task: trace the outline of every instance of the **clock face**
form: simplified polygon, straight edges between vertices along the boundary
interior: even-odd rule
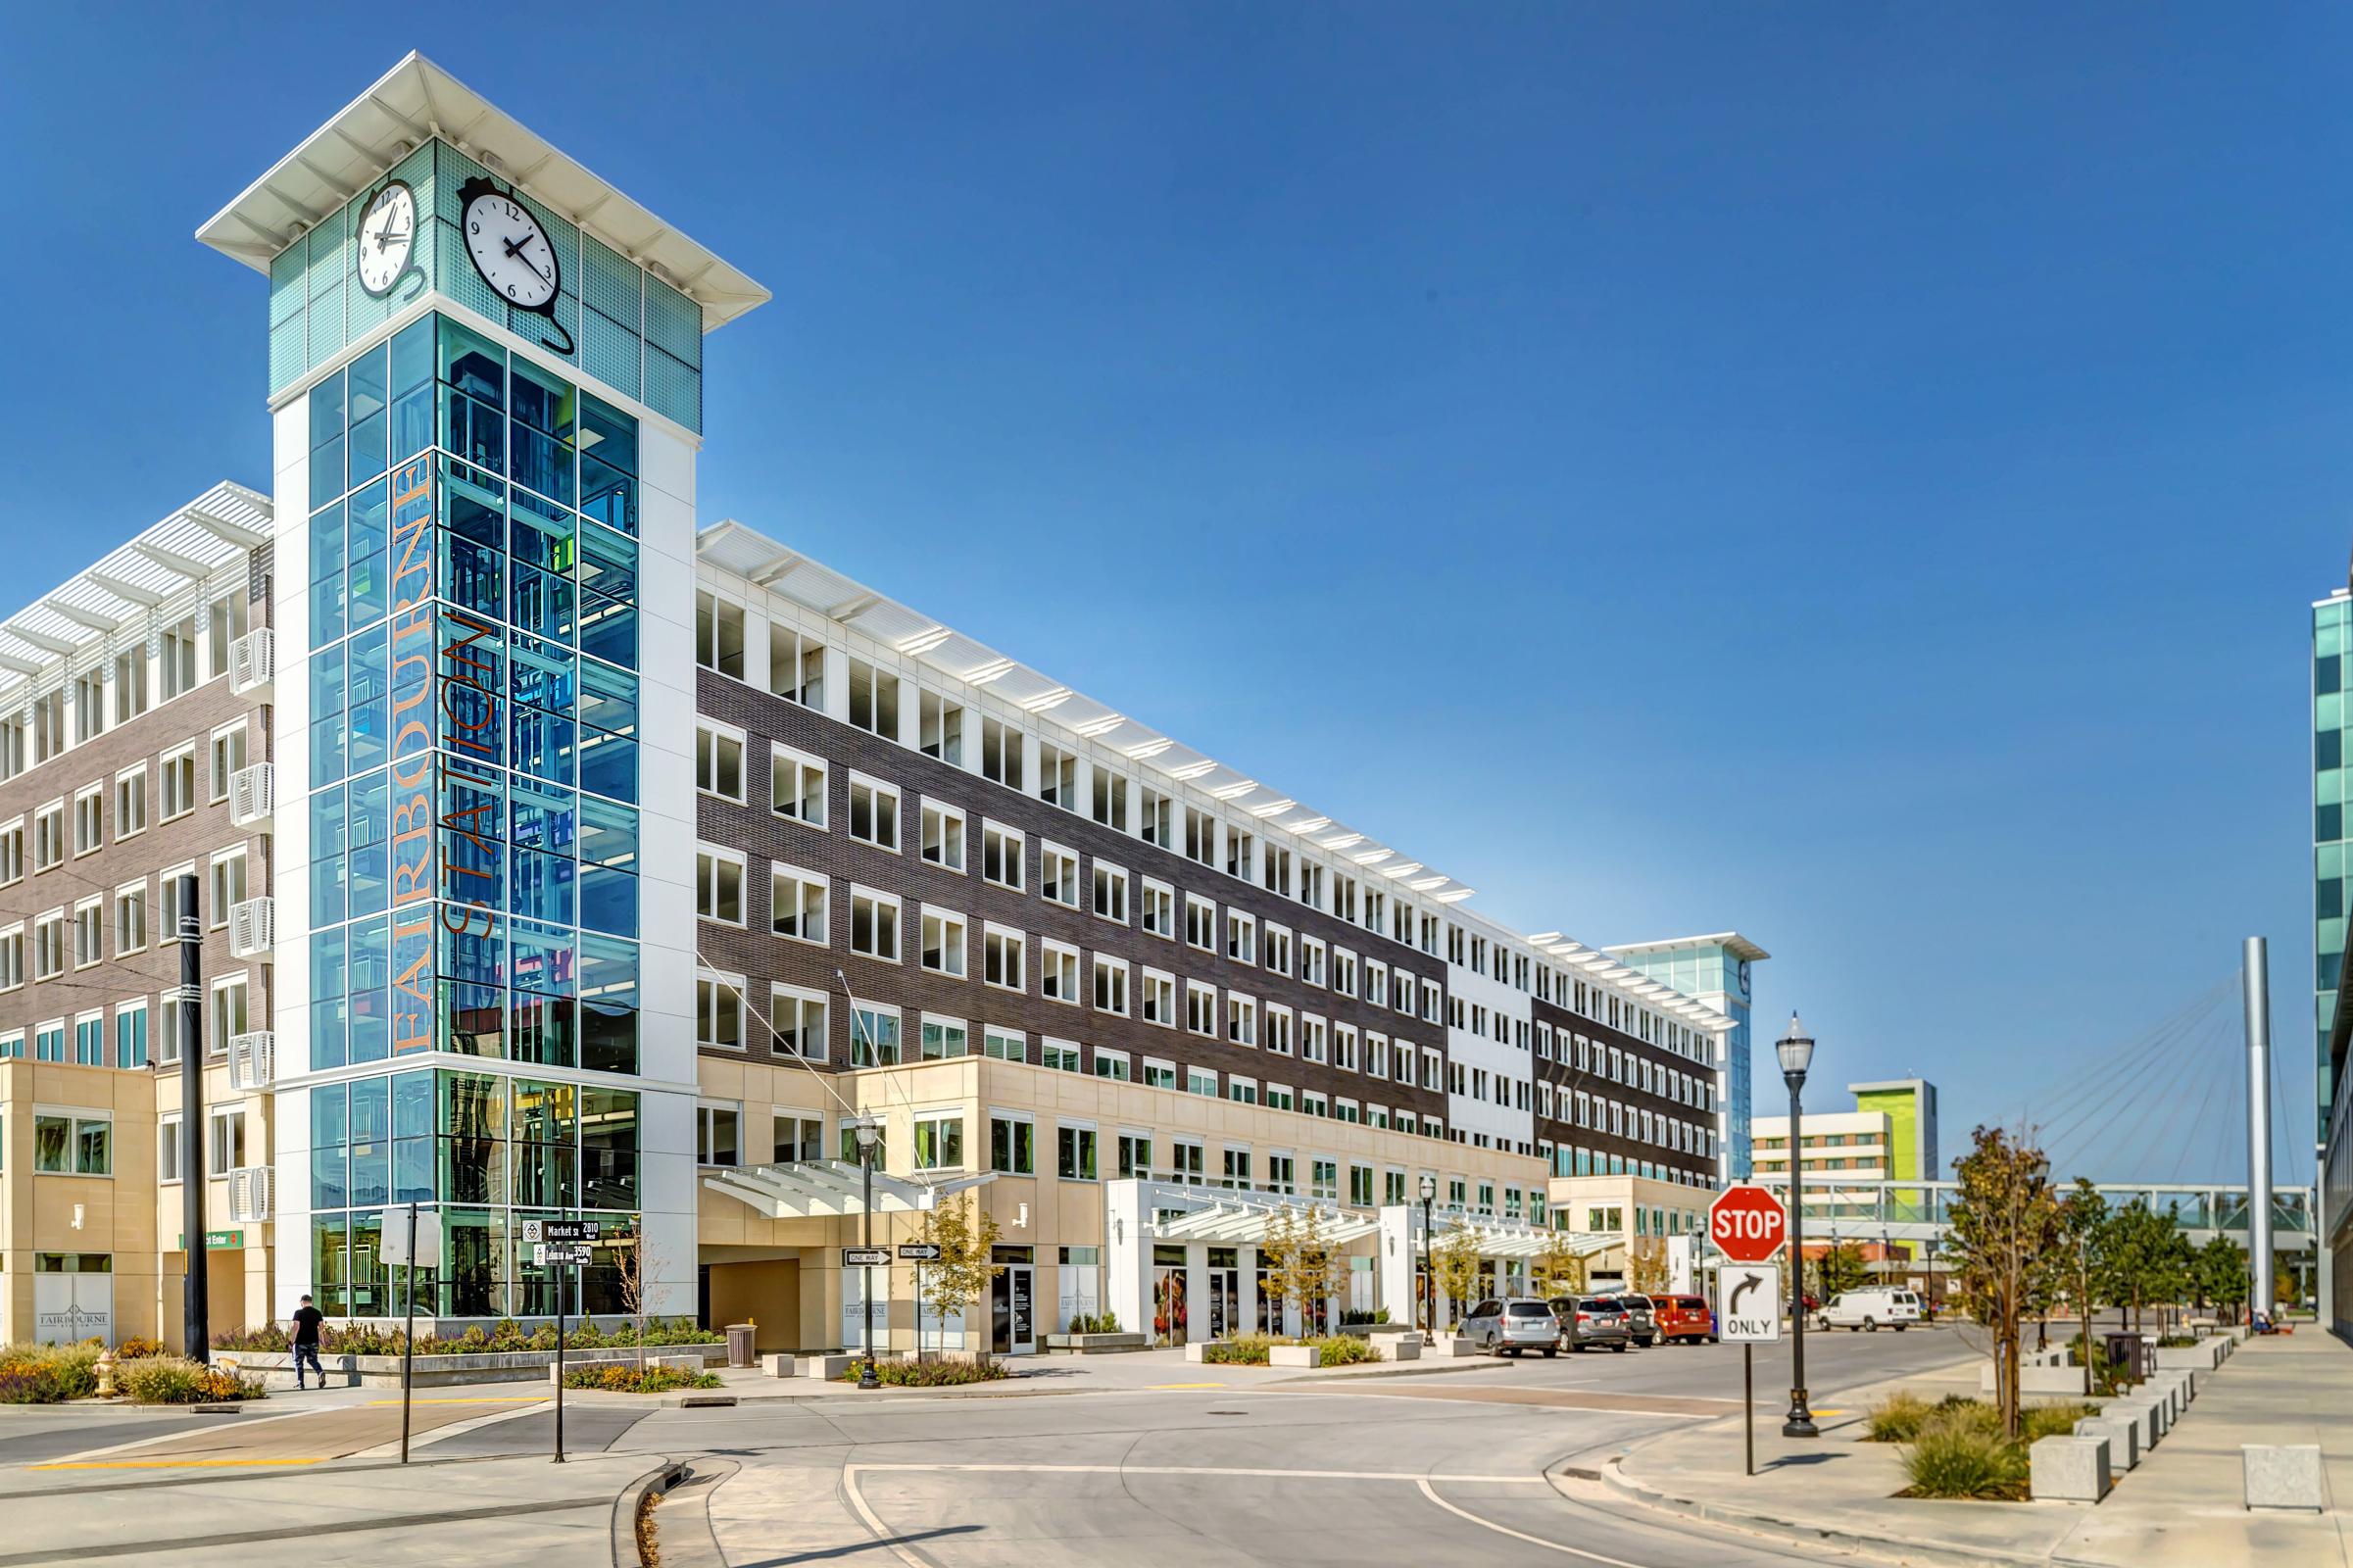
[[[398,180],[389,183],[368,203],[359,220],[357,273],[364,290],[374,298],[388,294],[408,269],[416,231],[416,198],[410,185]]]
[[[466,243],[478,271],[500,297],[518,308],[543,312],[551,310],[560,285],[558,259],[549,236],[535,216],[514,197],[485,189],[466,202],[463,218]]]

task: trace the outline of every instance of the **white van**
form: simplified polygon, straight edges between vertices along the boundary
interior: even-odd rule
[[[1852,1331],[1877,1331],[1883,1324],[1899,1332],[1923,1318],[1918,1293],[1908,1289],[1878,1287],[1840,1293],[1819,1313],[1819,1326],[1825,1330],[1840,1326]]]

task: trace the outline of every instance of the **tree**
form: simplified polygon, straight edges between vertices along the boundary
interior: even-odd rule
[[[2196,1254],[2194,1269],[2198,1298],[2230,1309],[2234,1318],[2237,1308],[2246,1301],[2250,1286],[2249,1262],[2245,1250],[2223,1234],[2217,1233]]]
[[[1259,1261],[1279,1300],[1298,1307],[1302,1337],[1312,1337],[1316,1303],[1327,1301],[1339,1290],[1339,1262],[1325,1225],[1323,1208],[1311,1203],[1302,1208],[1285,1205],[1269,1218],[1265,1240],[1259,1246]]]
[[[616,1289],[624,1313],[632,1319],[635,1327],[636,1362],[642,1373],[646,1354],[646,1310],[647,1283],[649,1276],[658,1276],[666,1263],[666,1255],[648,1247],[644,1230],[642,1226],[620,1239],[615,1257]]]
[[[1461,1303],[1466,1309],[1478,1286],[1480,1258],[1476,1234],[1458,1218],[1430,1249],[1430,1269],[1436,1288],[1445,1298]]]
[[[1861,1289],[1870,1282],[1870,1270],[1859,1250],[1849,1244],[1834,1244],[1814,1260],[1820,1299],[1826,1304],[1841,1292]]]
[[[1001,1231],[993,1216],[976,1206],[969,1193],[944,1199],[935,1198],[935,1207],[924,1211],[915,1238],[939,1248],[939,1258],[922,1266],[920,1306],[927,1303],[933,1315],[945,1321],[951,1314],[959,1314],[985,1292],[1004,1266],[993,1262],[993,1251]],[[921,1324],[917,1320],[917,1348],[921,1351]]]
[[[1546,1234],[1544,1250],[1531,1261],[1530,1272],[1532,1286],[1540,1294],[1548,1298],[1583,1294],[1588,1289],[1588,1261],[1572,1250],[1567,1232],[1551,1231]]]
[[[2059,1202],[2050,1183],[2048,1160],[2039,1149],[2012,1139],[2002,1129],[1981,1126],[1974,1130],[1972,1152],[1955,1163],[1959,1187],[1949,1208],[1949,1251],[1956,1289],[1970,1314],[1989,1331],[1995,1369],[1996,1401],[2006,1435],[2015,1440],[2020,1432],[2020,1342],[2023,1319],[2035,1279],[2061,1242]]]
[[[1630,1291],[1645,1295],[1665,1290],[1669,1275],[1669,1267],[1664,1241],[1656,1238],[1639,1238],[1631,1243],[1628,1250],[1627,1281]]]
[[[2098,1301],[2093,1291],[2095,1244],[2110,1213],[2105,1199],[2087,1178],[2079,1176],[2061,1206],[2060,1231],[2063,1253],[2054,1272],[2065,1275],[2080,1324],[2079,1341],[2086,1396],[2094,1392],[2093,1374],[2094,1356],[2091,1345],[2092,1322]]]

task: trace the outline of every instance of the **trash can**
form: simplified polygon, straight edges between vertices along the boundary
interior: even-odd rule
[[[2147,1371],[2144,1365],[2145,1343],[2139,1334],[2129,1332],[2112,1332],[2105,1335],[2106,1357],[2113,1374],[2136,1383],[2146,1380]]]
[[[729,1367],[734,1368],[751,1368],[757,1361],[754,1346],[755,1326],[749,1322],[727,1325],[725,1329]]]

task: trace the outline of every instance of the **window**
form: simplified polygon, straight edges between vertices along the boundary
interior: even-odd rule
[[[1024,956],[1026,940],[1021,932],[988,924],[984,927],[983,948],[983,978],[987,984],[1013,991],[1025,990]]]
[[[1302,859],[1299,866],[1299,884],[1297,895],[1299,901],[1307,906],[1320,909],[1324,907],[1325,867]]]
[[[206,1152],[207,1174],[213,1178],[222,1178],[246,1164],[245,1114],[242,1108],[216,1108],[209,1113]]]
[[[1204,1153],[1202,1145],[1196,1140],[1178,1139],[1172,1144],[1170,1176],[1172,1181],[1195,1186],[1204,1185]]]
[[[1128,873],[1123,869],[1098,860],[1093,863],[1093,911],[1099,917],[1124,925],[1128,918]]]
[[[1227,1098],[1236,1103],[1254,1104],[1258,1102],[1258,1087],[1255,1080],[1237,1075],[1230,1075],[1227,1082]]]
[[[808,636],[791,627],[771,619],[769,627],[769,656],[768,686],[774,695],[820,711],[823,708],[824,644],[820,638]]]
[[[827,826],[826,794],[827,767],[822,761],[779,745],[771,745],[771,808],[773,813],[820,830]]]
[[[112,1176],[112,1119],[96,1117],[42,1114],[33,1117],[35,1173]]]
[[[1292,851],[1269,845],[1261,859],[1262,882],[1265,889],[1287,898],[1291,891]]]
[[[970,1054],[969,1028],[967,1021],[925,1014],[920,1022],[918,1053],[919,1059],[933,1060],[958,1058]]]
[[[246,725],[242,719],[214,731],[211,742],[210,799],[216,804],[227,800],[232,777],[246,766],[247,752]]]
[[[1212,902],[1188,893],[1186,900],[1186,940],[1189,945],[1203,951],[1215,952],[1217,948],[1216,927],[1216,906]]]
[[[960,1114],[948,1112],[919,1113],[914,1119],[914,1165],[917,1170],[961,1170],[964,1164],[964,1122]]]
[[[857,1067],[899,1064],[901,1058],[901,1021],[897,1009],[863,1005],[852,1008],[851,1065]]]
[[[63,1062],[67,1059],[65,1026],[61,1020],[53,1020],[36,1026],[34,1030],[33,1059],[37,1062]]]
[[[1076,1043],[1047,1038],[1041,1040],[1041,1065],[1047,1068],[1075,1074],[1081,1072],[1081,1047]]]
[[[34,976],[37,982],[53,979],[65,972],[66,963],[66,929],[64,911],[54,910],[35,918],[34,927]]]
[[[104,917],[101,899],[91,898],[76,905],[74,917],[74,960],[76,968],[92,965],[104,960]]]
[[[1187,858],[1204,865],[1215,867],[1216,835],[1217,827],[1215,818],[1209,812],[1188,806],[1185,809],[1185,844],[1183,852]]]
[[[773,934],[783,938],[823,946],[827,941],[828,881],[815,873],[777,863],[771,870],[771,925]]]
[[[160,638],[160,665],[162,698],[168,701],[185,693],[197,684],[197,619],[192,613],[162,632]]]
[[[991,1113],[991,1169],[996,1172],[1026,1176],[1035,1174],[1034,1124],[1029,1117],[1002,1113]]]
[[[1117,1173],[1120,1178],[1149,1179],[1151,1171],[1151,1157],[1152,1142],[1148,1134],[1123,1132],[1117,1136]]]
[[[74,853],[76,857],[91,853],[102,847],[104,842],[104,790],[97,785],[76,794],[74,802]]]
[[[1138,833],[1145,842],[1167,848],[1172,846],[1172,804],[1170,796],[1146,786],[1141,789]]]
[[[1093,1055],[1093,1074],[1099,1078],[1122,1082],[1131,1081],[1131,1059],[1126,1053],[1096,1047]]]
[[[1167,884],[1147,878],[1142,882],[1141,901],[1141,925],[1144,932],[1173,940],[1175,935],[1174,914],[1174,889]]]
[[[983,822],[983,874],[985,880],[1018,892],[1022,887],[1023,836],[1015,830],[995,823]]]
[[[1091,813],[1095,821],[1114,829],[1125,830],[1127,816],[1128,779],[1100,764],[1092,764]]]
[[[1358,1207],[1370,1207],[1375,1205],[1375,1171],[1372,1167],[1352,1164],[1348,1168],[1348,1204]]]
[[[1094,957],[1094,1005],[1097,1010],[1123,1016],[1129,1012],[1129,967],[1125,961],[1098,954]]]
[[[1166,972],[1148,968],[1143,971],[1140,989],[1141,1018],[1147,1022],[1171,1027],[1176,1023],[1174,977]]]
[[[982,721],[981,769],[984,777],[1016,790],[1023,788],[1022,736],[1018,729],[996,718],[984,716]]]
[[[1225,1022],[1226,1039],[1233,1044],[1252,1047],[1256,1045],[1257,1025],[1256,1003],[1254,999],[1228,992],[1226,1000]]]
[[[158,764],[159,818],[170,820],[192,809],[196,803],[194,748],[187,746],[161,758]]]
[[[1302,984],[1319,987],[1325,984],[1325,944],[1318,938],[1302,937],[1299,944],[1298,978]]]
[[[1022,1062],[1027,1060],[1025,1036],[1018,1032],[993,1027],[984,1029],[983,1054],[992,1058]]]
[[[1049,999],[1076,1005],[1081,1002],[1079,953],[1075,947],[1049,939],[1041,939],[1041,995]]]
[[[822,1119],[802,1116],[777,1107],[772,1114],[772,1162],[779,1164],[816,1161],[825,1158]]]
[[[896,787],[854,773],[849,786],[850,833],[853,838],[895,853],[900,850],[900,796]]]
[[[919,729],[919,749],[925,754],[954,765],[962,765],[963,707],[930,691],[920,691],[918,700]]]
[[[1215,1071],[1188,1066],[1187,1071],[1187,1093],[1209,1098],[1218,1098],[1218,1075]]]
[[[1333,1159],[1318,1157],[1310,1159],[1310,1197],[1323,1200],[1337,1200],[1339,1193],[1338,1163]]]
[[[1385,964],[1368,960],[1364,967],[1364,1000],[1371,1005],[1386,1006],[1388,1003],[1388,970]]]
[[[821,1062],[830,1055],[826,1026],[827,1001],[820,993],[772,983],[769,1017],[774,1052]]]
[[[1222,1151],[1223,1173],[1220,1186],[1232,1190],[1249,1190],[1252,1185],[1250,1150],[1228,1147]]]
[[[164,1184],[177,1184],[183,1181],[181,1141],[179,1136],[182,1118],[174,1112],[158,1118],[158,1181]]]
[[[115,1066],[125,1069],[140,1069],[149,1064],[147,1004],[143,1002],[118,1005],[115,1012],[116,1040]]]
[[[1357,994],[1357,965],[1356,955],[1346,949],[1334,949],[1331,956],[1330,985],[1332,990],[1341,995],[1353,996]]]
[[[1290,1054],[1293,1049],[1293,1012],[1288,1006],[1270,1004],[1264,1010],[1262,1044],[1264,1050],[1273,1054]]]
[[[1358,1031],[1352,1026],[1341,1023],[1333,1030],[1333,1065],[1338,1069],[1355,1071],[1358,1064]]]
[[[210,1054],[225,1055],[232,1040],[249,1032],[248,1011],[248,977],[241,973],[213,982],[209,1016],[210,1032],[207,1044]]]
[[[708,725],[698,725],[696,733],[696,781],[698,790],[741,804],[745,799],[743,768],[744,740],[740,733],[720,730]]]
[[[899,718],[900,677],[856,658],[849,660],[849,723],[895,742],[900,737]]]
[[[1254,964],[1256,959],[1257,940],[1257,929],[1254,917],[1240,910],[1229,909],[1227,913],[1226,955],[1229,959],[1240,963]]]
[[[1059,1126],[1057,1130],[1057,1173],[1063,1180],[1097,1180],[1096,1148],[1096,1130],[1090,1127]]]
[[[1080,895],[1078,857],[1073,853],[1050,842],[1041,845],[1041,894],[1045,899],[1074,908],[1078,906]]]
[[[233,643],[247,636],[249,626],[248,595],[243,589],[234,589],[212,601],[209,606],[210,634],[210,676],[216,678],[227,674]]]
[[[697,974],[697,1040],[700,1045],[729,1050],[742,1050],[744,1046],[742,1008],[743,977],[705,970]]]
[[[147,769],[144,763],[118,773],[115,783],[115,807],[116,836],[118,840],[133,836],[145,830],[147,823]]]
[[[709,1166],[735,1166],[740,1164],[740,1102],[715,1103],[705,1102],[698,1105],[698,1163]]]
[[[1229,875],[1248,881],[1253,875],[1254,849],[1254,837],[1237,828],[1228,828],[1226,836],[1226,870]]]
[[[1304,1013],[1299,1020],[1299,1059],[1320,1064],[1328,1059],[1328,1024],[1322,1016]]]
[[[76,1016],[74,1032],[74,1060],[76,1065],[104,1066],[104,1017],[101,1011],[93,1010]]]
[[[854,953],[879,960],[895,963],[901,961],[899,931],[901,905],[897,897],[855,885],[851,897],[851,948]]]
[[[744,679],[746,627],[744,607],[721,600],[709,590],[697,591],[696,663],[736,679]]]
[[[11,885],[21,880],[25,873],[25,831],[23,818],[19,817],[0,827],[0,886]]]
[[[75,744],[85,743],[104,732],[106,725],[105,683],[102,671],[93,670],[76,678],[74,683]]]
[[[226,925],[231,908],[245,902],[247,895],[247,855],[243,845],[215,855],[210,865],[210,925],[217,929]]]
[[[921,966],[930,971],[958,978],[966,975],[966,921],[962,915],[925,905],[921,919]]]
[[[45,871],[63,863],[66,853],[66,835],[64,803],[59,800],[41,808],[35,813],[34,866],[36,871]]]
[[[1186,1028],[1193,1033],[1213,1037],[1218,1034],[1218,1021],[1216,1011],[1216,993],[1213,986],[1190,980],[1186,982]]]
[[[0,991],[12,990],[22,986],[25,980],[24,926],[20,923],[0,933]]]
[[[1178,1087],[1175,1066],[1172,1062],[1149,1057],[1144,1060],[1142,1081],[1147,1087],[1173,1091]]]
[[[920,856],[926,861],[947,870],[962,873],[966,870],[965,831],[966,823],[964,812],[956,807],[926,798],[920,805]]]
[[[1263,966],[1271,973],[1286,975],[1291,974],[1292,933],[1288,928],[1270,923],[1264,926],[1262,936],[1262,953]]]
[[[1038,748],[1039,765],[1038,795],[1041,800],[1068,810],[1076,811],[1076,758],[1073,754],[1054,745],[1041,742]]]
[[[697,853],[697,909],[699,917],[741,926],[744,922],[742,903],[743,858],[735,852],[701,847]]]

